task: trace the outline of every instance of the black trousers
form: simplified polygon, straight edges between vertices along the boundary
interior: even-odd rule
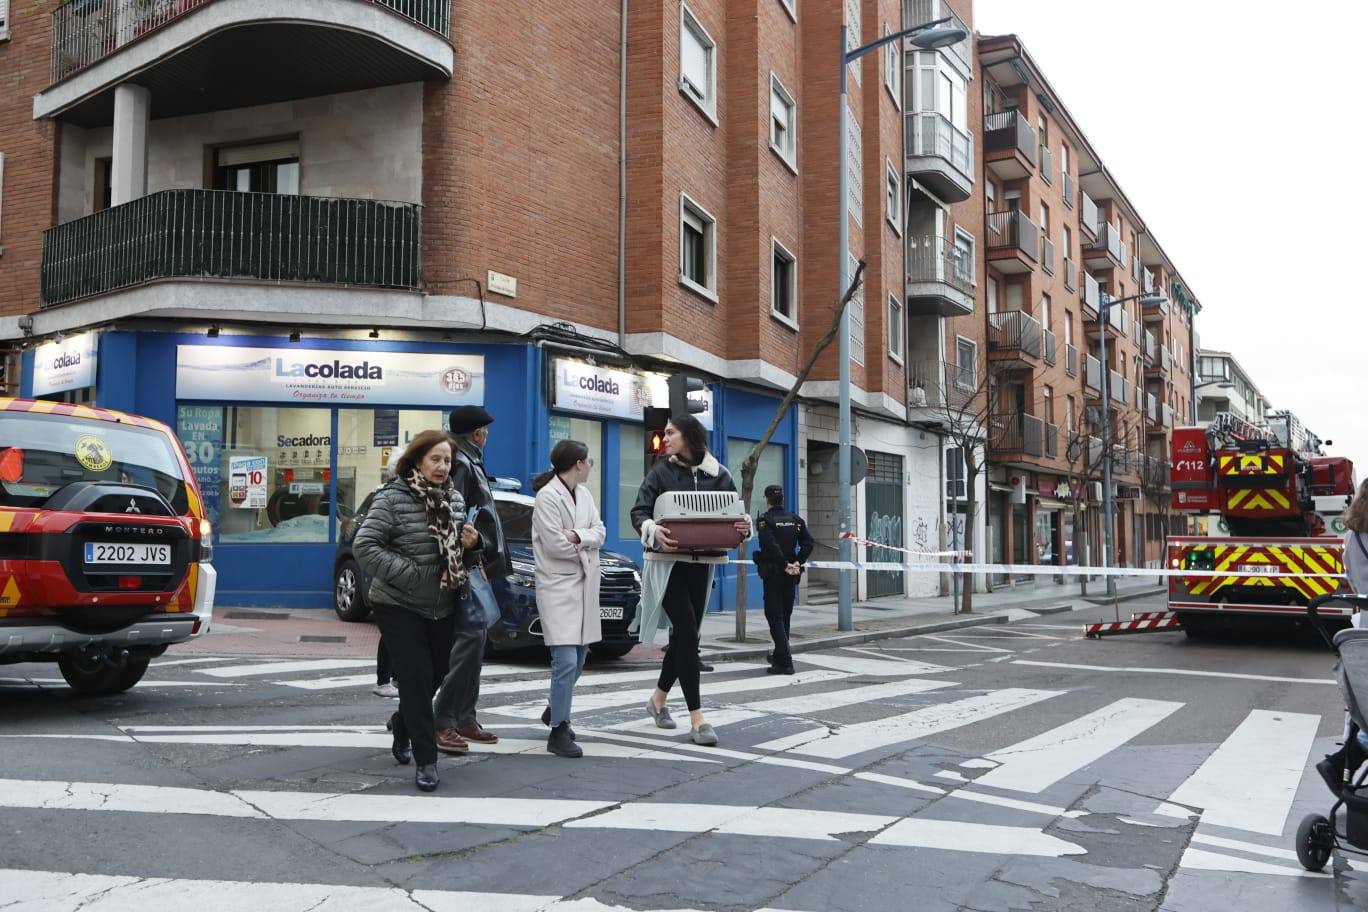
[[[798,577],[784,573],[782,567],[769,571],[762,577],[764,610],[774,645],[772,665],[785,669],[793,664],[789,643],[790,625]]]
[[[663,599],[663,607],[671,623],[669,642],[665,650],[657,686],[667,694],[676,682],[680,684],[689,711],[701,708],[699,689],[699,632],[701,619],[706,608],[709,566],[705,564],[688,564],[680,562],[673,566]]]
[[[377,669],[377,684],[382,686],[389,683],[395,679],[389,655],[382,635],[378,642],[376,663]]]
[[[393,669],[397,676],[400,696],[399,709],[392,718],[396,737],[407,737],[411,743],[415,761],[420,765],[435,763],[437,758],[433,697],[446,674],[455,628],[455,614],[436,620],[430,620],[402,607],[378,604],[373,609]]]

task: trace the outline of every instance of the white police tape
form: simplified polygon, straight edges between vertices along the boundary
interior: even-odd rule
[[[1209,578],[1310,579],[1348,579],[1344,574],[1299,572],[1274,569],[1256,571],[1238,570],[1205,570],[1158,568],[1111,568],[1095,566],[995,564],[949,562],[927,563],[873,561],[808,561],[803,565],[808,569],[837,570],[849,569],[881,572],[1010,574],[1015,575],[1093,577]],[[751,560],[731,560],[732,564],[753,565]]]

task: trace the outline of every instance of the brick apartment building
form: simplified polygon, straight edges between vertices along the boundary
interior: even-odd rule
[[[88,402],[149,415],[178,426],[217,519],[222,596],[239,604],[326,605],[330,599],[336,531],[377,481],[387,452],[461,402],[481,402],[497,416],[487,460],[498,475],[524,480],[542,468],[556,438],[583,438],[600,457],[592,484],[615,551],[641,553],[626,514],[645,465],[641,405],[660,398],[666,372],[685,366],[709,377],[705,413],[719,458],[736,467],[773,419],[781,396],[833,319],[841,255],[868,263],[850,318],[856,441],[869,455],[870,475],[856,491],[856,529],[874,540],[921,549],[947,542],[961,501],[946,486],[957,459],[943,419],[951,405],[1016,397],[986,432],[992,445],[976,527],[958,530],[980,553],[1065,555],[1064,527],[1044,529],[1038,517],[1056,512],[1064,435],[1083,432],[1098,283],[1121,295],[1151,283],[1176,304],[1162,314],[1127,313],[1107,359],[1124,383],[1125,451],[1158,456],[1164,414],[1187,407],[1192,299],[1063,108],[1013,39],[972,39],[929,53],[906,44],[868,55],[850,69],[850,159],[840,163],[837,54],[842,21],[862,43],[907,26],[950,15],[972,35],[971,0],[678,0],[657,4],[582,4],[554,15],[500,0],[323,0],[292,6],[260,0],[0,0],[0,340],[12,348],[6,379],[13,393]],[[835,543],[836,346],[824,354],[763,457],[757,484],[784,483],[826,546]],[[1003,159],[998,122],[1014,102],[1028,134],[1045,118],[1048,150],[1067,142],[1074,158],[1045,182],[1035,139]],[[234,507],[226,490],[235,459],[264,456],[270,468],[267,509]],[[935,593],[941,581],[921,575],[860,574],[860,596]],[[1006,339],[1041,315],[1042,294],[1051,294],[1052,364]],[[1041,268],[1037,234],[1020,250],[1042,203],[1052,211],[1053,275]],[[838,251],[839,167],[850,171],[850,250]],[[1119,527],[1129,548],[1140,507],[1126,500]],[[731,604],[734,579],[724,578],[714,605]],[[361,365],[384,382],[348,382]],[[1111,265],[1106,238],[1128,258]],[[1122,487],[1142,477],[1119,469]]]

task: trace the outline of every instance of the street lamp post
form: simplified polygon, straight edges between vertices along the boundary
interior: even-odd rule
[[[847,50],[849,25],[843,21],[840,31],[841,65],[840,69],[839,202],[839,295],[844,297],[849,281],[849,183],[847,163],[848,151],[848,67],[859,58],[892,42],[910,37],[917,47],[928,50],[949,46],[968,38],[963,28],[940,28],[952,18],[945,17],[893,33],[851,50]],[[851,449],[852,441],[849,318],[848,307],[842,306],[839,324],[838,481],[838,500],[840,529],[839,558],[844,567],[838,571],[838,628],[843,631],[853,630],[852,571],[845,567],[851,561],[852,549],[847,534],[853,531],[851,498]]]
[[[1109,438],[1110,410],[1109,373],[1106,344],[1106,323],[1109,310],[1114,306],[1133,300],[1139,300],[1144,305],[1157,305],[1166,301],[1162,295],[1147,293],[1115,298],[1104,292],[1101,297],[1098,310],[1099,346],[1101,364],[1100,371],[1100,387],[1102,403],[1101,420],[1101,436],[1103,447],[1103,503],[1104,535],[1103,568],[1111,568],[1115,562],[1114,545],[1114,497],[1112,489],[1112,471],[1113,447]],[[1115,596],[1117,592],[1115,577],[1109,574],[1105,578],[1107,596]]]

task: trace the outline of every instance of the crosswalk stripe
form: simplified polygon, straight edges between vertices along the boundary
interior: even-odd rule
[[[368,686],[373,686],[377,678],[373,671],[365,674],[308,679],[284,680],[274,680],[268,683],[276,685],[311,691],[317,691]]]
[[[864,658],[855,656],[812,653],[799,655],[799,660],[802,664],[848,672],[854,674],[881,677],[900,677],[949,671],[948,667],[910,660]]]
[[[837,680],[850,677],[848,673],[826,670],[803,671],[793,676],[743,677],[705,683],[700,686],[700,695],[706,697],[741,692],[771,690]],[[578,717],[588,713],[640,703],[644,707],[648,694],[644,692],[611,691],[606,693],[576,695],[573,702],[574,714]],[[494,707],[485,710],[491,713],[519,718],[539,718],[545,705],[543,701]],[[650,677],[655,678],[658,673],[652,673]]]
[[[194,658],[187,658],[164,661],[154,661],[151,666],[154,669],[174,666],[198,664],[210,664],[218,662],[230,661],[230,659],[223,657],[196,657]]]
[[[214,681],[165,681],[145,678],[134,686],[138,689],[161,688],[226,687],[242,686],[240,682]],[[7,685],[17,686],[46,685],[69,686],[64,678],[31,677],[33,678],[0,678],[0,686]]]
[[[199,670],[197,673],[219,678],[235,678],[253,676],[370,667],[375,666],[375,660],[371,659],[322,659],[244,664]]]
[[[768,713],[733,707],[723,707],[716,709],[709,708],[705,714],[707,723],[716,729],[756,719],[768,717]],[[604,731],[624,731],[665,732],[656,726],[654,720],[643,716],[629,721],[603,726]]]
[[[1181,707],[1182,703],[1131,698],[1125,698],[1053,729],[987,755],[986,759],[998,763],[997,767],[974,780],[975,784],[1013,791],[1038,793],[1121,746],[1166,718]]]
[[[792,750],[810,756],[837,759],[913,740],[943,731],[954,729],[1000,715],[1058,695],[1063,692],[1011,688],[986,693],[943,704],[934,705],[896,716],[842,727],[823,738],[805,743],[791,743],[791,739],[785,738],[759,745],[757,749]]]
[[[1283,865],[1214,852],[1189,845],[1184,852],[1179,865],[1180,869],[1298,877],[1327,878],[1333,876],[1328,872],[1310,872],[1298,865]]]
[[[1203,809],[1202,823],[1276,836],[1281,835],[1321,720],[1320,715],[1253,710],[1240,724],[1169,798],[1169,802]]]
[[[569,829],[619,829],[696,833],[713,832],[767,838],[833,840],[845,833],[885,830],[875,841],[898,846],[932,845],[993,854],[1036,854],[1052,856],[1083,853],[1083,849],[1029,827],[1011,827],[810,809],[747,805],[466,797],[244,790],[224,792],[190,788],[99,783],[0,779],[0,806],[17,808],[222,816],[253,819],[321,822],[434,823],[536,828],[559,824]]]
[[[957,686],[954,682],[909,679],[901,681],[837,690],[826,691],[741,704],[745,708],[766,713],[798,715],[812,714],[862,703]]]

